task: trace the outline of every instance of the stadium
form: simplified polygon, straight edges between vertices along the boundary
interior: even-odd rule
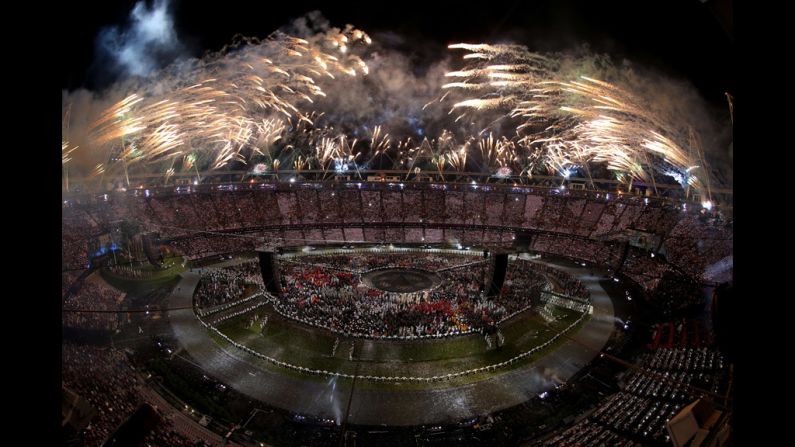
[[[568,79],[567,64],[513,45],[451,44],[456,60],[426,104],[427,121],[369,127],[341,112],[341,101],[324,110],[324,98],[339,98],[379,69],[365,51],[377,38],[350,26],[248,41],[186,69],[164,68],[157,88],[145,82],[86,113],[72,97],[64,100],[62,225],[63,435],[65,445],[396,445],[662,446],[667,445],[728,445],[732,421],[732,363],[723,343],[723,302],[731,299],[733,272],[733,193],[726,174],[702,147],[693,128],[679,125],[618,77],[600,81],[590,72]]]

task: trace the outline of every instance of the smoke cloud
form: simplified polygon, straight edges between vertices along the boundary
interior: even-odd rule
[[[143,1],[136,3],[130,14],[130,26],[126,30],[116,26],[103,29],[97,39],[99,49],[116,64],[116,69],[126,75],[137,76],[147,76],[162,65],[163,61],[172,60],[182,49],[175,32],[173,18],[169,11],[169,0],[156,0],[150,9]]]

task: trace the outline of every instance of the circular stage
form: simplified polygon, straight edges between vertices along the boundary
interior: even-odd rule
[[[388,292],[403,293],[408,293],[432,289],[438,286],[442,280],[440,276],[434,273],[417,269],[397,268],[384,269],[371,271],[362,275],[362,282],[373,288]]]

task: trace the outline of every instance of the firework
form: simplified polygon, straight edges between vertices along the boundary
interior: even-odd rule
[[[70,148],[70,145],[68,141],[62,141],[62,164],[65,164],[72,160],[71,159],[70,154],[80,147],[79,146],[75,146]]]
[[[606,167],[631,179],[652,180],[655,172],[663,173],[676,172],[685,185],[700,185],[700,180],[690,175],[698,160],[680,142],[683,132],[651,112],[652,108],[640,101],[629,92],[616,85],[586,76],[567,81],[559,79],[555,64],[550,59],[514,45],[456,44],[449,48],[471,51],[464,58],[470,65],[461,70],[450,72],[447,76],[465,78],[465,81],[446,84],[442,88],[463,93],[478,92],[480,97],[457,100],[450,110],[463,109],[467,111],[455,120],[487,111],[497,111],[517,123],[514,140],[501,140],[499,145],[490,135],[478,143],[485,166],[505,167],[527,161],[521,172],[530,174],[540,162],[547,170],[561,174],[574,167],[595,163],[605,163]]]
[[[314,97],[326,95],[316,81],[318,77],[336,78],[341,74],[352,76],[369,73],[363,60],[347,51],[350,46],[370,43],[370,38],[362,31],[348,27],[343,30],[335,29],[307,40],[276,33],[263,42],[250,39],[240,48],[219,53],[196,63],[192,70],[182,70],[179,75],[153,85],[148,85],[129,95],[100,114],[90,126],[90,150],[121,153],[118,157],[110,157],[127,165],[135,163],[150,165],[168,161],[173,169],[173,160],[178,157],[184,162],[189,152],[195,157],[182,169],[189,169],[202,158],[209,169],[219,169],[234,161],[247,162],[252,155],[272,158],[270,151],[287,129],[286,122],[296,120],[312,123],[311,114],[301,109],[302,104],[311,104]],[[64,155],[64,163],[70,161]]]
[[[360,143],[339,129],[352,129],[345,123],[329,123],[329,118],[311,109],[327,95],[323,90],[330,82],[344,89],[346,80],[370,73],[367,64],[357,54],[357,46],[372,42],[364,32],[348,26],[304,39],[275,33],[264,41],[247,39],[178,71],[155,84],[145,83],[91,120],[89,144],[72,147],[63,136],[62,163],[69,164],[75,151],[96,151],[106,154],[105,161],[96,165],[92,175],[104,175],[115,167],[156,169],[168,178],[178,171],[224,169],[236,163],[278,169],[282,164],[298,171],[317,169],[325,173],[387,165],[407,172],[436,171],[443,178],[446,171],[528,176],[543,172],[566,176],[580,168],[590,176],[590,165],[601,164],[623,181],[654,181],[655,172],[672,177],[684,186],[709,189],[708,169],[697,139],[689,129],[654,113],[654,108],[630,92],[628,87],[583,75],[573,78],[563,74],[561,61],[518,45],[454,44],[448,48],[465,51],[462,68],[446,73],[438,97],[425,105],[444,103],[449,109],[449,127],[435,137],[422,134],[405,137],[379,125],[357,128],[370,134]],[[68,130],[68,107],[64,119]]]

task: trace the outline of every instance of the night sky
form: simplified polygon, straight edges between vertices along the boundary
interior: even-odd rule
[[[734,92],[732,6],[728,0],[685,0],[617,2],[527,1],[437,2],[427,1],[358,2],[354,1],[332,2],[249,2],[230,0],[204,5],[191,1],[171,0],[177,36],[183,46],[183,55],[199,57],[206,51],[216,51],[231,41],[235,34],[264,37],[310,11],[319,9],[334,27],[350,23],[377,38],[378,32],[396,32],[412,43],[405,49],[420,66],[439,56],[447,44],[461,41],[473,43],[510,41],[528,46],[533,51],[562,51],[587,43],[594,52],[610,54],[617,61],[626,58],[636,64],[646,66],[675,78],[690,80],[712,106],[726,107],[724,92]],[[96,38],[101,29],[110,26],[127,26],[134,1],[91,3],[64,11],[70,32],[63,34],[63,74],[61,88],[71,90],[82,87],[99,91],[116,79],[107,68],[109,62],[98,56]]]

